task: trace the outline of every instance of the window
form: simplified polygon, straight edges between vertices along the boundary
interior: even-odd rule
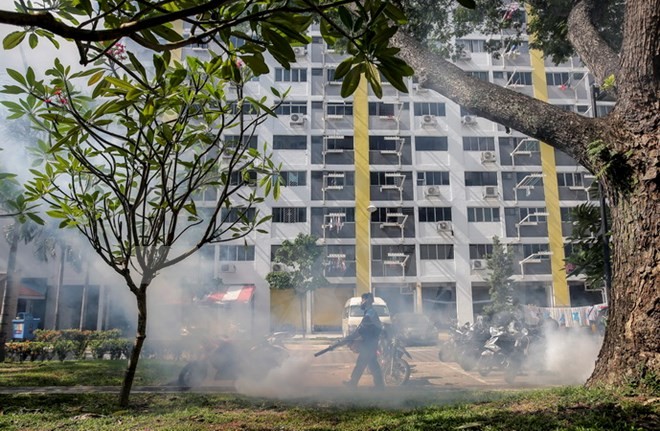
[[[429,115],[440,116],[445,116],[445,104],[437,102],[415,102],[414,105],[414,115],[417,116]]]
[[[494,137],[473,136],[473,137],[468,136],[463,138],[463,151],[495,151],[495,141]]]
[[[465,186],[496,186],[498,185],[496,172],[474,172],[465,171]]]
[[[278,115],[285,115],[298,114],[307,115],[307,104],[304,102],[282,102],[279,106],[275,108],[275,113]]]
[[[278,150],[307,150],[307,137],[303,135],[273,135],[273,149]]]
[[[229,184],[232,186],[246,185],[251,186],[256,186],[257,180],[257,175],[255,171],[250,171],[244,170],[246,171],[232,171],[230,175]]]
[[[417,136],[415,140],[416,151],[448,151],[448,138],[445,136],[432,137],[430,136]]]
[[[335,75],[336,69],[327,69],[326,72],[326,77],[328,82],[340,83],[344,80],[340,79],[335,79]]]
[[[576,207],[560,207],[560,214],[561,222],[564,223],[572,223],[573,221],[573,211]]]
[[[374,102],[369,102],[369,115],[372,116],[391,117],[395,116],[395,104],[390,103]]]
[[[469,244],[469,251],[470,259],[485,259],[493,253],[493,244]]]
[[[344,222],[351,223],[355,222],[355,207],[333,207],[331,208],[323,208],[323,215],[335,214],[339,213],[340,214],[344,214]]]
[[[571,84],[569,73],[565,72],[561,73],[546,73],[546,80],[548,86],[555,86],[560,87],[563,89],[570,88]]]
[[[500,208],[480,207],[467,207],[468,222],[500,222]]]
[[[589,110],[589,106],[587,105],[577,105],[576,108],[577,112],[581,114],[586,114]]]
[[[246,115],[258,114],[259,110],[253,105],[250,102],[246,101],[239,102],[235,101],[230,101],[227,103],[228,109],[230,114],[235,115],[239,115],[239,106],[242,113]]]
[[[258,145],[258,136],[253,135],[251,136],[243,136],[242,140],[243,144],[242,147],[252,148],[256,149]],[[234,149],[238,146],[239,141],[242,138],[238,135],[226,135],[224,138],[226,147]]]
[[[480,80],[488,82],[489,80],[489,73],[486,71],[468,71],[467,74]]]
[[[330,116],[353,116],[353,103],[327,103],[326,114]]]
[[[429,222],[450,221],[452,220],[451,207],[420,207],[418,210],[419,218],[418,222]]]
[[[546,259],[550,259],[550,255],[546,254],[549,251],[548,244],[523,244],[523,256],[528,257],[536,254],[535,258]],[[540,255],[537,253],[541,253]]]
[[[445,171],[428,171],[424,172],[417,172],[417,185],[450,185],[450,179],[449,172]]]
[[[538,222],[543,223],[547,222],[547,216],[538,214],[546,214],[546,207],[519,207],[517,208],[519,215],[519,221]]]
[[[349,151],[354,149],[353,138],[352,136],[344,136],[340,137],[328,136],[324,138],[326,147],[325,145],[326,150],[349,150]]]
[[[391,151],[400,149],[401,140],[407,140],[408,138],[401,137],[395,136],[369,136],[369,149],[372,151],[382,151],[387,150]]]
[[[486,52],[485,45],[485,40],[467,39],[458,39],[455,44],[463,46],[463,52],[469,52],[473,53],[482,52]]]
[[[354,172],[330,171],[328,172],[324,172],[323,174],[325,178],[325,185],[330,186],[344,187],[345,186],[354,186]]]
[[[256,215],[256,208],[221,208],[220,218],[223,223],[231,223],[236,222],[243,219],[250,221],[254,220]]]
[[[532,76],[531,72],[507,72],[507,85],[526,85],[524,86],[532,85]]]
[[[422,244],[420,247],[420,260],[454,260],[454,250],[452,244],[434,244],[426,245]]]
[[[391,185],[399,186],[403,182],[402,178],[410,179],[410,174],[403,172],[396,172],[394,177],[391,172],[370,172],[370,185],[374,186]],[[403,177],[399,176],[402,175]]]
[[[306,171],[281,171],[280,176],[282,180],[282,185],[287,187],[304,186],[306,185]]]
[[[273,223],[301,223],[306,222],[306,207],[288,207],[284,208],[278,207],[273,207],[272,212],[272,219]]]
[[[275,68],[275,82],[307,82],[307,69],[299,68],[283,69],[285,68]]]
[[[414,212],[413,208],[390,208],[380,207],[375,211],[371,213],[370,219],[372,223],[379,223],[390,222],[393,220],[387,215],[393,213],[400,213],[408,216],[412,218]]]
[[[572,172],[574,173],[557,173],[557,181],[559,187],[575,187],[584,188],[583,177],[582,173]]]
[[[226,262],[231,261],[255,261],[255,247],[252,245],[221,245],[219,248],[219,257],[220,261]]]
[[[493,74],[493,78],[496,79],[504,79],[504,72],[502,71],[494,71]]]

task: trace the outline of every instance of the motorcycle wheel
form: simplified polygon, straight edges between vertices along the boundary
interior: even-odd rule
[[[487,376],[491,371],[493,367],[493,360],[492,355],[484,355],[482,354],[479,358],[476,365],[478,371],[481,376]]]
[[[206,378],[207,374],[207,366],[204,362],[198,361],[187,363],[179,373],[178,380],[179,386],[186,388],[191,388],[200,386]]]
[[[453,349],[449,344],[445,343],[440,346],[440,349],[438,353],[438,359],[442,362],[450,362],[454,359],[454,355],[452,354],[453,350]]]
[[[466,371],[470,371],[473,370],[477,363],[477,361],[473,356],[466,352],[459,359],[459,364],[462,368],[462,369]]]
[[[385,383],[389,386],[400,386],[406,383],[409,379],[411,373],[411,369],[409,363],[403,359],[399,359],[394,361],[391,369],[385,370],[384,377]]]

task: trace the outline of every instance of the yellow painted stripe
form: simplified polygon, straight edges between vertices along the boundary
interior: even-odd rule
[[[544,189],[548,228],[549,248],[552,253],[551,260],[551,265],[553,288],[552,293],[554,306],[570,306],[570,297],[564,262],[565,254],[562,233],[561,218],[554,148],[541,141],[540,146]],[[547,102],[548,98],[544,61],[541,50],[530,50],[533,88],[535,98]]]
[[[369,153],[368,98],[367,79],[363,76],[353,97],[355,173],[355,197],[356,207],[355,211],[356,225],[356,292],[357,296],[371,291],[370,280],[370,215],[367,209],[370,203],[370,176]]]

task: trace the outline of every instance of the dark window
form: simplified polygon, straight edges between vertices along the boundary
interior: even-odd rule
[[[450,179],[449,172],[445,171],[427,171],[423,172],[417,172],[417,185],[450,185]]]
[[[420,247],[420,260],[454,260],[454,249],[452,244],[432,244],[428,245],[422,244]]]
[[[416,151],[448,151],[448,138],[445,136],[432,137],[430,136],[419,136],[415,138]]]
[[[470,244],[469,249],[470,259],[485,259],[492,254],[493,250],[493,244]]]
[[[290,187],[301,186],[306,186],[306,171],[281,171],[280,176],[282,179],[282,185]]]
[[[407,138],[396,136],[369,136],[369,148],[371,151],[396,150],[400,149],[401,140],[407,140]]]
[[[275,110],[276,115],[283,115],[300,114],[304,115],[307,114],[307,104],[304,102],[282,102]]]
[[[221,208],[220,218],[223,223],[231,223],[236,222],[242,219],[250,221],[254,220],[256,215],[256,208]]]
[[[532,72],[507,72],[507,85],[523,85],[527,86],[532,85]]]
[[[299,223],[306,222],[306,207],[295,208],[297,207],[285,207],[287,208],[274,207],[272,210],[272,219],[273,223]]]
[[[303,150],[307,149],[307,137],[303,135],[273,135],[273,149],[278,150]]]
[[[496,186],[498,185],[496,172],[471,172],[465,171],[465,186]]]
[[[451,207],[420,207],[418,210],[419,218],[418,222],[429,222],[450,221],[452,220]]]
[[[299,68],[283,69],[285,68],[275,68],[275,82],[307,82],[307,69]]]
[[[445,104],[437,102],[414,102],[414,115],[417,116],[429,115],[440,116],[445,116]]]
[[[327,115],[338,116],[349,116],[353,115],[353,103],[328,103],[326,111]]]
[[[489,82],[489,73],[486,71],[470,71],[466,73],[480,80]]]
[[[326,147],[325,145],[326,150],[354,150],[353,136],[349,136],[339,137],[328,136],[323,139],[325,139]]]
[[[569,77],[569,73],[565,72],[560,73],[546,73],[546,80],[548,86],[555,86],[565,88],[570,88],[571,82]]]
[[[500,222],[500,208],[482,207],[468,207],[467,210],[468,218],[468,222]]]
[[[495,144],[494,137],[474,136],[467,136],[463,138],[463,147],[464,151],[495,151]]]
[[[252,245],[221,245],[219,249],[219,260],[224,262],[231,261],[254,261],[255,257],[255,247]]]
[[[395,108],[394,110],[395,105],[390,103],[374,102],[369,102],[369,115],[376,116],[380,116],[393,117],[395,114]]]
[[[257,180],[257,175],[255,171],[232,171],[230,175],[229,183],[233,186],[245,185],[252,186],[256,186]]]

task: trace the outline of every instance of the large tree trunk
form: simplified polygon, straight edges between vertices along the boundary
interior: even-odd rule
[[[10,241],[10,247],[7,265],[7,273],[4,282],[3,292],[0,304],[0,363],[4,362],[6,355],[6,351],[5,344],[12,339],[13,325],[13,320],[16,314],[18,301],[19,289],[19,285],[16,272],[16,261],[19,238],[12,234]]]
[[[618,100],[614,113],[604,118],[592,119],[568,112],[559,112],[559,108],[498,86],[469,77],[459,68],[430,51],[405,34],[397,33],[393,42],[401,48],[400,56],[414,68],[421,84],[438,92],[475,113],[547,143],[571,156],[594,173],[600,173],[612,211],[613,275],[610,315],[606,337],[589,384],[619,384],[638,381],[646,376],[660,375],[660,232],[660,141],[658,135],[660,104],[659,90],[660,62],[660,0],[627,0],[625,34],[619,64],[614,64],[617,58],[602,42],[581,40],[598,34],[585,27],[592,25],[586,16],[594,2],[590,0],[579,1],[570,22],[571,40],[596,77],[599,83],[615,72]]]
[[[142,347],[146,338],[147,318],[147,307],[146,286],[142,285],[139,291],[136,295],[138,314],[136,336],[133,348],[130,355],[129,361],[122,384],[119,402],[120,406],[124,407],[128,406],[131,391]]]

